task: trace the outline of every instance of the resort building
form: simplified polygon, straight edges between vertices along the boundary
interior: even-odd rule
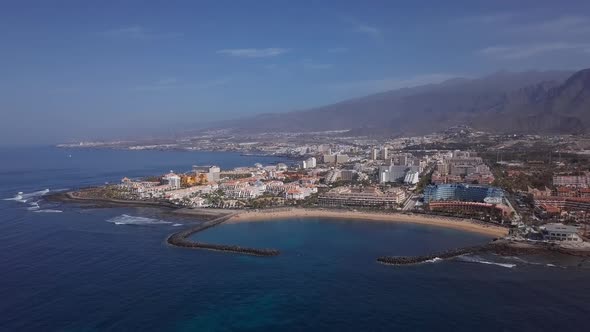
[[[167,174],[162,177],[162,179],[166,184],[175,189],[176,189],[180,188],[181,184],[181,180],[180,176],[177,175],[171,171]]]
[[[406,184],[413,185],[418,183],[419,181],[419,172],[414,170],[411,170],[407,172],[404,179],[404,183]]]
[[[582,187],[590,187],[590,175],[586,174],[582,175],[553,175],[553,185],[557,187],[558,186]]]
[[[371,151],[370,159],[373,160],[377,160],[378,158],[378,149],[376,148],[372,148]]]
[[[220,175],[221,169],[217,166],[198,166],[194,165],[193,167],[193,171],[197,177],[202,176],[200,177],[205,176],[208,182],[216,182],[220,180]]]
[[[323,156],[323,162],[327,164],[340,164],[345,163],[349,161],[349,156],[345,154],[326,154],[324,155]]]
[[[318,197],[318,202],[320,206],[333,207],[368,207],[391,208],[395,208],[405,200],[406,196],[404,191],[398,188],[394,188],[390,191],[384,192],[375,187],[367,188],[360,188],[340,187],[332,190],[326,193],[322,194]]]
[[[483,214],[487,216],[500,216],[507,219],[511,214],[511,210],[508,206],[501,204],[494,204],[482,202],[449,201],[438,201],[429,203],[429,209],[432,211],[440,211],[456,213],[463,215],[481,215]]]
[[[543,233],[543,239],[550,241],[572,241],[576,242],[578,241],[582,241],[580,237],[577,233],[577,228],[573,226],[564,225],[559,223],[555,223],[553,224],[549,224],[545,225]]]
[[[455,201],[483,202],[488,197],[493,197],[504,198],[504,191],[501,189],[496,187],[475,185],[463,184],[441,184],[439,185],[431,185],[427,186],[424,192],[424,202],[429,203],[433,201],[440,201],[444,200],[451,201]]]
[[[387,166],[383,166],[379,167],[379,182],[380,184],[391,182],[404,181],[406,175],[410,172],[419,172],[419,166],[394,165]]]

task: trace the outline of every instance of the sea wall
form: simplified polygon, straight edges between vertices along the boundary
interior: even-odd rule
[[[197,233],[218,225],[232,218],[235,214],[231,214],[225,215],[191,228],[170,235],[167,239],[168,244],[179,247],[220,251],[244,254],[258,256],[276,256],[280,254],[280,251],[274,249],[256,248],[243,247],[235,245],[213,244],[198,242],[190,240],[189,237]]]
[[[404,265],[417,264],[425,262],[432,261],[436,259],[447,259],[484,250],[488,246],[487,244],[481,246],[469,247],[453,249],[437,253],[427,255],[413,256],[384,256],[377,258],[377,261],[384,264],[399,265]]]

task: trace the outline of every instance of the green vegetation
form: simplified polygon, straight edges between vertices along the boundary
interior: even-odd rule
[[[428,172],[428,173],[423,175],[420,179],[416,186],[416,193],[421,193],[424,191],[425,187],[431,184],[432,176],[432,175],[434,172],[434,167],[433,169]]]

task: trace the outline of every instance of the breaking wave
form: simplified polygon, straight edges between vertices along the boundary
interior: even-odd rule
[[[40,210],[36,210],[32,212],[39,213],[60,213],[64,212],[62,210],[50,209],[44,209]]]
[[[3,200],[11,201],[15,201],[23,203],[26,203],[28,199],[45,195],[50,192],[49,188],[44,190],[38,191],[30,193],[28,193],[18,192],[14,197],[10,198],[6,198]]]
[[[172,222],[162,220],[136,216],[132,216],[125,214],[119,216],[108,219],[107,222],[113,223],[117,225],[149,225],[168,224],[172,224]]]
[[[26,209],[31,211],[38,210],[40,209],[40,207],[38,203],[40,201],[37,201],[29,203],[30,206]]]
[[[517,265],[515,264],[503,263],[488,261],[478,256],[458,256],[457,259],[464,262],[475,263],[477,263],[489,265],[494,265],[503,267],[508,268],[513,268]]]
[[[426,263],[433,263],[438,262],[444,260],[438,257],[436,257],[434,258],[429,260],[423,261]]]

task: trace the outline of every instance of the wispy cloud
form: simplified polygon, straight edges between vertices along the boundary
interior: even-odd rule
[[[232,56],[237,57],[256,58],[273,57],[281,55],[289,52],[289,49],[281,48],[264,48],[260,49],[256,48],[246,48],[242,49],[225,49],[217,51],[216,53],[224,55]]]
[[[163,78],[154,82],[148,84],[142,85],[137,86],[133,88],[134,91],[145,92],[149,92],[166,91],[174,89],[195,90],[201,90],[226,85],[232,81],[232,79],[228,77],[217,78],[194,83],[188,83],[179,81],[176,77],[169,77],[167,78]]]
[[[579,43],[557,42],[551,42],[549,43],[541,43],[505,46],[504,45],[488,47],[480,50],[479,53],[482,55],[500,59],[510,60],[527,58],[551,52],[566,51],[573,51],[589,53],[590,51],[590,43]]]
[[[586,35],[590,33],[590,17],[582,16],[560,16],[535,22],[521,23],[517,23],[510,29],[515,32],[521,32],[534,33],[538,35],[550,34],[552,35],[557,34],[562,35],[565,37],[569,37],[578,35]]]
[[[518,17],[518,13],[512,12],[497,12],[481,15],[472,16],[464,17],[454,21],[461,23],[478,24],[492,24],[505,23],[510,21],[517,17]]]
[[[363,33],[373,38],[381,38],[382,34],[381,30],[379,28],[372,26],[364,24],[360,24],[356,26],[356,31]]]
[[[356,17],[344,16],[340,18],[347,24],[352,27],[353,30],[358,33],[363,34],[368,37],[375,40],[380,41],[382,40],[383,36],[382,30],[379,27],[359,21]]]
[[[140,40],[167,39],[172,38],[177,38],[183,35],[179,33],[160,33],[149,30],[141,26],[137,25],[131,25],[133,26],[128,26],[117,28],[112,29],[102,32],[102,35],[111,37],[116,38],[120,38]]]

